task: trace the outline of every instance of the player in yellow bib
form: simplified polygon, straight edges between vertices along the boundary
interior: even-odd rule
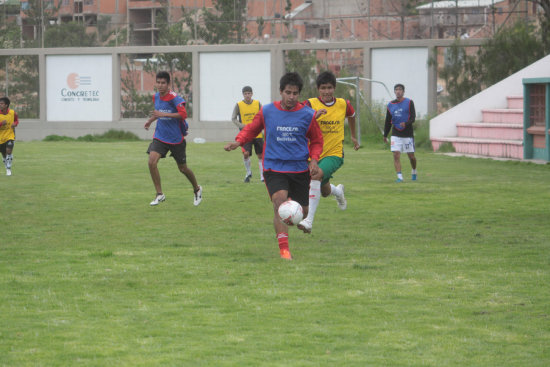
[[[242,92],[244,98],[235,105],[232,116],[232,120],[239,129],[240,130],[252,122],[255,115],[257,114],[261,107],[261,103],[257,100],[252,99],[253,93],[251,86],[244,86]],[[252,176],[250,156],[252,155],[252,148],[254,145],[254,149],[259,161],[260,180],[264,182],[263,173],[263,164],[262,160],[263,154],[263,134],[261,133],[251,142],[247,143],[241,147],[243,154],[243,160],[246,170],[245,183],[249,183]]]
[[[343,164],[344,153],[343,148],[345,119],[348,118],[353,146],[356,151],[360,147],[356,138],[355,112],[349,101],[334,97],[336,85],[336,78],[332,72],[326,71],[317,76],[316,83],[320,97],[310,99],[305,102],[317,111],[316,115],[323,135],[324,142],[323,149],[318,164],[320,169],[316,174],[311,176],[309,199],[309,211],[307,217],[298,224],[298,228],[307,233],[311,233],[315,213],[320,201],[321,194],[324,198],[330,195],[335,196],[340,209],[345,210],[348,205],[344,195],[344,186],[340,184],[336,186],[330,183],[332,176]]]
[[[6,175],[11,177],[12,173],[11,171],[13,158],[13,151],[15,136],[15,128],[18,124],[18,117],[16,113],[13,109],[9,109],[10,101],[7,97],[2,97],[0,100],[0,150],[6,170]]]

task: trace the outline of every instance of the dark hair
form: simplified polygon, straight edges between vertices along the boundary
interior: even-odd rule
[[[244,86],[242,89],[242,93],[249,92],[251,92],[252,94],[253,91],[251,87],[249,86]]]
[[[303,87],[303,83],[302,79],[298,73],[294,72],[288,72],[281,77],[280,82],[280,91],[282,92],[288,85],[293,86],[297,86],[300,93]]]
[[[322,84],[330,84],[335,87],[336,87],[336,78],[334,74],[330,71],[325,71],[321,73],[317,76],[316,83],[318,89]]]
[[[397,84],[394,86],[394,90],[398,88],[404,89],[402,90],[405,91],[405,88],[403,84]]]
[[[1,99],[0,97],[0,101],[4,102],[9,108],[10,104],[10,101],[8,97],[2,97]]]
[[[156,79],[165,79],[167,83],[170,83],[170,74],[166,71],[161,71],[156,74]]]

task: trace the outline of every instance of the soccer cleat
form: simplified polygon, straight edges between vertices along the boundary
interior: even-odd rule
[[[337,195],[336,198],[338,205],[338,206],[341,210],[345,210],[347,207],[347,202],[344,195],[344,185],[340,184],[336,186],[341,192],[341,195]]]
[[[282,259],[291,260],[292,260],[292,257],[290,252],[289,249],[280,249],[280,256]]]
[[[250,174],[246,176],[244,180],[244,183],[249,183],[252,176],[251,174]]]
[[[311,233],[312,229],[312,224],[307,218],[300,221],[300,222],[297,226],[297,228],[301,230],[305,233]]]
[[[395,182],[396,183],[401,183],[404,181],[402,179],[398,178],[397,178]]]
[[[155,206],[159,204],[161,202],[165,201],[165,195],[163,194],[157,194],[157,195],[154,200],[150,203],[151,206]]]
[[[12,174],[11,169],[6,169],[6,174],[7,176],[11,176]]]
[[[194,192],[194,205],[197,206],[201,203],[202,199],[202,188],[203,187],[199,186],[199,189]]]
[[[411,180],[414,181],[418,180],[417,179],[417,174],[412,174]]]

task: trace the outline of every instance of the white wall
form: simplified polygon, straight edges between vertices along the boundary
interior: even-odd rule
[[[428,48],[422,47],[413,47],[409,48],[385,48],[372,50],[372,79],[383,82],[387,87],[391,94],[391,98],[383,86],[373,82],[371,89],[372,100],[386,104],[395,97],[393,90],[394,85],[400,83],[405,86],[405,96],[413,100],[416,110],[417,116],[423,116],[427,114],[428,110],[428,61],[429,53]]]
[[[47,121],[112,121],[113,117],[112,90],[112,55],[47,55],[46,60]]]
[[[236,103],[243,98],[242,93],[242,87],[248,85],[252,87],[254,94],[253,98],[258,100],[263,104],[271,103],[271,57],[270,52],[212,52],[212,53],[200,53],[200,121],[224,121],[231,120],[232,111]]]

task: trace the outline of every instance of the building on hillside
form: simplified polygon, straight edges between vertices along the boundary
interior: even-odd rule
[[[443,1],[434,1],[417,7],[422,35],[422,38],[468,38],[472,37],[483,38],[492,36],[505,23],[509,24],[520,19],[529,20],[536,20],[537,10],[536,5],[527,1],[499,0],[447,0]]]
[[[417,7],[408,7],[409,3],[401,0],[343,0],[330,3],[324,0],[247,0],[245,14],[242,21],[247,33],[241,43],[313,42],[363,40],[386,40],[466,37],[490,37],[502,24],[515,19],[537,20],[537,9],[535,4],[526,0],[459,0],[433,1]],[[157,44],[159,31],[158,21],[163,18],[170,22],[181,21],[182,9],[187,12],[197,11],[194,17],[197,25],[204,26],[203,9],[214,11],[214,0],[34,0],[0,0],[7,4],[20,3],[20,23],[26,38],[40,37],[40,29],[46,25],[67,22],[77,22],[86,25],[87,31],[103,33],[126,30],[126,45],[148,46]],[[35,21],[28,20],[26,13],[33,4],[40,4],[41,9],[34,9]],[[193,32],[193,43],[205,43],[206,36]]]

